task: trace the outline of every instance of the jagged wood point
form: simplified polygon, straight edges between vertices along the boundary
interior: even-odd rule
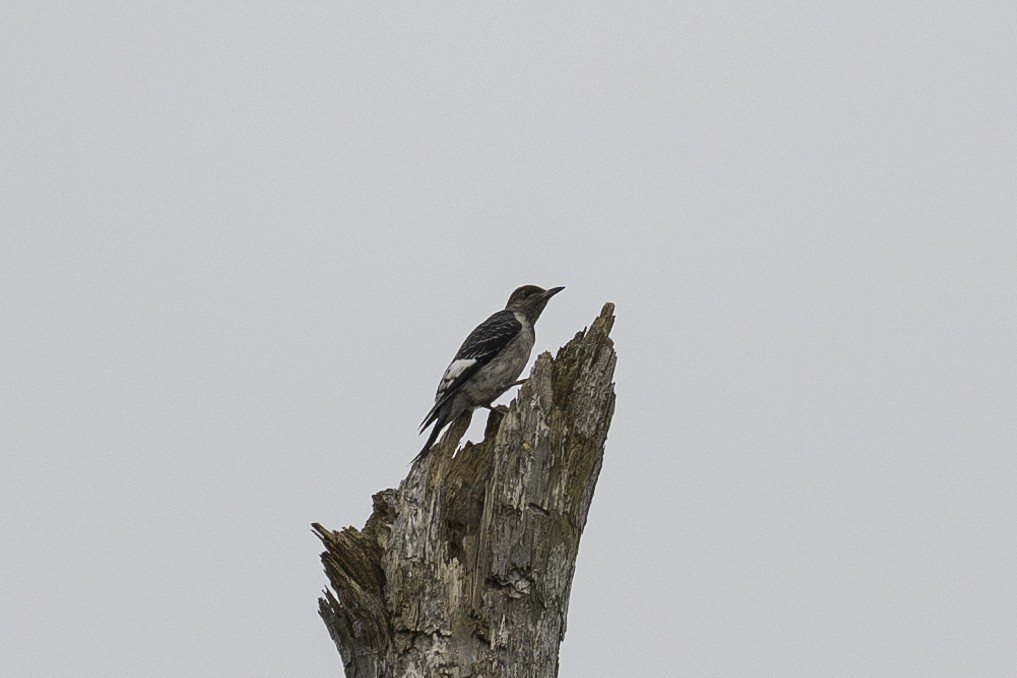
[[[615,401],[613,377],[616,360],[611,334],[614,306],[608,302],[592,324],[559,350],[555,359],[543,352],[508,410],[490,412],[483,441],[455,450],[470,422],[469,413],[456,420],[430,454],[414,464],[398,488],[374,494],[373,512],[361,531],[350,526],[334,532],[314,522],[313,529],[326,548],[321,557],[330,586],[319,600],[319,612],[343,659],[346,678],[548,678],[558,675],[558,650],[565,633],[569,597],[579,543],[599,473]]]

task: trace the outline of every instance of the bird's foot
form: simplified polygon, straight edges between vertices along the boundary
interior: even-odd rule
[[[492,412],[496,412],[503,415],[508,412],[509,408],[505,405],[501,405],[493,406],[489,404],[480,405]]]

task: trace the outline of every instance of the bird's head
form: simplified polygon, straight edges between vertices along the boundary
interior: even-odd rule
[[[518,312],[534,323],[545,307],[550,298],[565,288],[557,287],[546,289],[533,285],[526,285],[516,289],[510,296],[505,309]]]

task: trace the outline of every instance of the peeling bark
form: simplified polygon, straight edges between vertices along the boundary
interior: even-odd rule
[[[454,452],[471,419],[468,413],[456,420],[430,454],[413,465],[397,490],[389,489],[374,495],[374,511],[362,530],[350,527],[334,532],[314,523],[313,528],[326,548],[321,557],[330,586],[319,601],[319,611],[343,659],[347,678],[546,678],[558,675],[558,648],[565,634],[569,597],[579,543],[598,477],[615,400],[612,380],[616,359],[610,335],[614,306],[608,303],[587,331],[581,332],[552,358],[548,353],[540,354],[528,379],[507,411],[493,411],[488,418],[484,440]]]

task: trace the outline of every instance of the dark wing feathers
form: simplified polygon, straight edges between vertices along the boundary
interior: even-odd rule
[[[456,354],[439,383],[435,403],[421,426],[421,430],[436,420],[439,409],[456,393],[469,378],[490,361],[513,339],[518,335],[522,327],[512,311],[504,310],[494,314],[474,329],[468,336]]]
[[[472,331],[461,346],[454,359],[474,358],[481,362],[486,363],[509,343],[521,331],[521,325],[512,311],[504,310],[494,314]]]

